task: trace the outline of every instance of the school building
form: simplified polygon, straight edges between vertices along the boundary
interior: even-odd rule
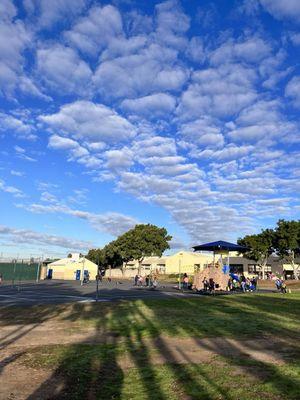
[[[165,274],[169,275],[186,273],[191,275],[205,268],[208,264],[212,264],[214,260],[212,253],[204,253],[185,251],[181,251],[171,255],[159,257],[155,256],[144,258],[141,264],[141,275],[144,276],[151,273]],[[44,277],[53,279],[72,280],[81,280],[84,274],[88,272],[91,280],[94,280],[97,273],[98,268],[96,264],[90,261],[78,253],[73,253],[68,257],[49,263],[44,273]],[[231,272],[248,276],[259,275],[261,278],[261,267],[254,261],[241,256],[237,256],[232,254],[229,259],[230,268]],[[286,279],[293,277],[293,269],[291,265],[285,263],[278,257],[272,256],[269,257],[265,271],[277,275],[284,275]],[[122,268],[110,269],[106,270],[106,277],[117,278],[132,278],[139,272],[137,259],[124,264]],[[215,256],[215,261],[218,261],[219,257]],[[223,263],[226,263],[226,258],[223,258]],[[296,261],[300,264],[300,260]]]
[[[91,280],[94,280],[98,270],[98,266],[94,263],[82,256],[78,253],[73,253],[69,255],[71,256],[53,262],[48,264],[47,267],[46,277],[49,279],[74,280],[81,280],[84,275],[88,272]]]

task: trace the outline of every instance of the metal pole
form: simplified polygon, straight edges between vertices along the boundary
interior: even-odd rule
[[[181,283],[181,258],[179,258],[179,286],[178,284],[179,289],[180,291],[182,286]]]
[[[83,257],[82,265],[82,269],[81,273],[82,271],[81,278],[81,287],[83,285],[84,275],[84,269],[85,257]]]
[[[13,287],[15,283],[15,279],[16,265],[16,259],[13,260],[14,264],[14,269],[13,274],[12,285]]]
[[[98,260],[98,266],[97,270],[96,283],[96,302],[98,302],[99,292],[99,279],[100,275],[99,262],[99,257]]]
[[[39,281],[40,269],[40,265],[41,263],[39,259],[39,261],[37,270],[36,283],[40,282]]]
[[[98,302],[99,292],[99,275],[97,275],[96,284],[96,302]]]

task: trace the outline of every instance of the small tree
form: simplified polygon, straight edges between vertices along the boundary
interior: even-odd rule
[[[250,235],[246,235],[245,237],[238,240],[238,244],[249,248],[249,251],[245,252],[244,255],[247,258],[255,261],[261,266],[263,279],[265,279],[265,268],[267,264],[268,257],[274,252],[274,231],[271,229],[267,229],[258,234]]]
[[[148,224],[141,224],[135,226],[135,227],[117,238],[116,245],[122,258],[126,263],[131,260],[138,259],[138,273],[141,274],[141,265],[144,258],[148,256],[161,256],[165,250],[169,248],[169,242],[172,238],[167,232],[166,228],[160,228],[154,225]]]
[[[277,222],[277,227],[275,231],[274,243],[277,253],[280,257],[284,259],[292,266],[295,278],[299,280],[299,265],[295,265],[295,257],[300,255],[300,221],[286,221],[282,219]]]
[[[89,250],[89,251],[86,257],[89,260],[93,262],[99,266],[101,266],[103,265],[105,256],[103,250],[103,249],[98,248],[100,249],[93,249]]]

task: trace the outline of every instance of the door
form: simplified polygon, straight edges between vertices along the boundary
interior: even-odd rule
[[[52,279],[53,273],[53,269],[48,269],[48,273],[47,277],[48,279]]]
[[[76,278],[74,279],[79,280],[80,280],[81,271],[80,270],[76,270]]]

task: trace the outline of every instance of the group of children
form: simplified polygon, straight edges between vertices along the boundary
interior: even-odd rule
[[[154,289],[156,288],[158,284],[157,277],[156,275],[149,274],[144,277],[141,275],[136,274],[134,278],[134,286],[143,286],[150,287]]]
[[[256,291],[257,287],[257,278],[255,277],[251,278],[247,278],[243,275],[239,277],[233,274],[230,274],[230,277],[228,281],[227,287],[228,291],[242,290],[244,292],[250,291],[251,292]],[[205,292],[214,293],[215,289],[219,288],[218,287],[218,283],[217,285],[212,278],[208,279],[205,276],[202,282],[203,284],[203,289]]]

